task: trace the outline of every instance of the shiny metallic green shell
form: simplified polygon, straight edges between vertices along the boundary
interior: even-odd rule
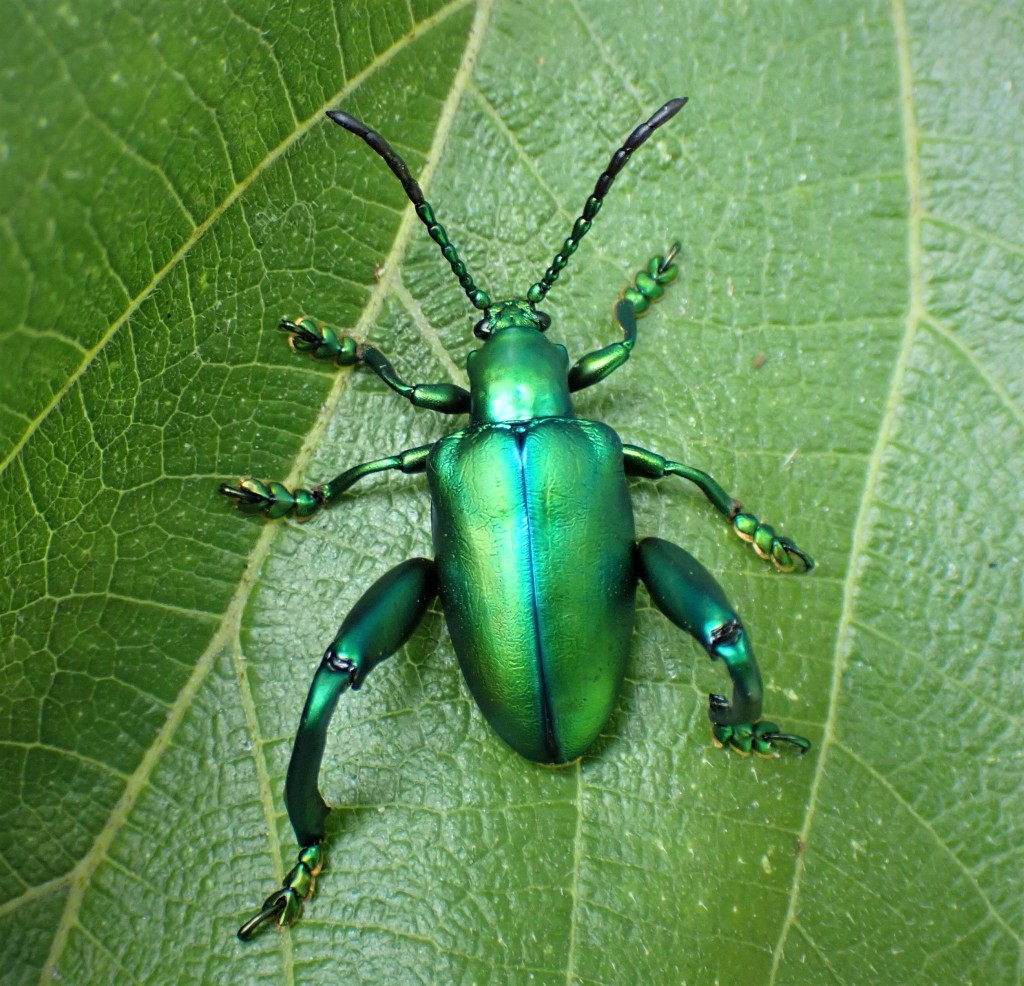
[[[473,426],[439,441],[428,456],[427,471],[433,502],[433,536],[444,614],[467,684],[484,715],[501,737],[521,755],[537,762],[562,763],[578,758],[594,741],[612,712],[622,679],[632,631],[636,581],[633,514],[624,472],[621,441],[604,423],[553,416],[522,423],[496,423]]]

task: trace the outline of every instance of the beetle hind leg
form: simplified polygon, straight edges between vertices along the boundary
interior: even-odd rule
[[[760,721],[763,693],[762,681],[751,644],[742,623],[715,579],[692,555],[672,543],[656,538],[645,538],[637,544],[639,574],[656,606],[675,624],[699,641],[713,660],[723,660],[733,684],[732,701],[717,693],[709,696],[709,714],[716,743],[729,746],[741,753],[774,754],[777,743],[788,742],[805,752],[811,744],[801,737],[781,732],[775,723]]]
[[[415,558],[398,565],[376,582],[354,606],[324,654],[310,688],[295,739],[285,784],[285,803],[300,849],[296,864],[284,879],[282,887],[267,898],[258,914],[242,925],[237,937],[247,941],[264,924],[275,923],[280,929],[291,925],[300,915],[303,901],[313,894],[316,877],[322,866],[325,823],[330,811],[319,790],[318,779],[329,725],[341,695],[350,689],[358,689],[369,672],[408,641],[437,593],[436,565],[431,559]]]

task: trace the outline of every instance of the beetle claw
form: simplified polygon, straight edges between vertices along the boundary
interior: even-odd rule
[[[275,921],[281,929],[293,923],[296,915],[291,917],[291,920],[286,920],[285,916],[288,911],[297,909],[293,903],[296,897],[295,892],[290,888],[276,891],[268,897],[259,913],[245,923],[236,934],[241,941],[249,941],[263,925]]]
[[[816,566],[813,558],[801,549],[789,537],[777,537],[776,545],[772,555],[772,560],[781,571],[788,572],[796,571],[798,566],[789,556],[794,556],[800,560],[803,572],[809,572]],[[785,559],[785,563],[780,563],[776,556],[776,549],[780,549]]]

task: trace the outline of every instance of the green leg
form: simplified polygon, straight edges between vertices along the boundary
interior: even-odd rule
[[[791,742],[805,752],[811,745],[806,739],[781,733],[774,723],[760,721],[763,692],[761,677],[746,631],[720,586],[706,569],[682,548],[661,539],[645,538],[637,544],[639,575],[657,607],[676,625],[697,639],[712,658],[724,661],[733,685],[732,702],[717,694],[710,695],[709,712],[716,741],[723,745],[728,744],[740,752],[773,753],[773,743],[781,740]]]
[[[285,784],[285,802],[300,849],[297,865],[286,876],[282,888],[269,896],[258,914],[243,925],[237,936],[246,941],[263,925],[273,921],[281,928],[291,925],[300,914],[303,900],[313,894],[316,876],[322,865],[322,845],[325,835],[325,822],[330,810],[319,791],[318,779],[330,722],[341,695],[350,688],[357,691],[370,671],[406,643],[437,593],[436,565],[430,559],[414,558],[390,570],[363,595],[345,619],[334,641],[326,650],[312,682],[298,728]]]
[[[783,572],[795,572],[800,565],[803,571],[810,571],[814,566],[814,560],[787,537],[778,536],[770,525],[764,524],[754,515],[744,510],[741,502],[733,498],[708,473],[667,459],[654,452],[633,445],[624,445],[624,467],[627,475],[656,479],[669,475],[675,475],[694,483],[718,511],[732,522],[735,531],[743,540],[751,542],[756,553],[762,558],[769,559]]]
[[[273,520],[293,513],[302,521],[321,508],[329,504],[362,478],[383,471],[398,470],[408,474],[423,473],[432,444],[403,451],[393,455],[352,467],[327,483],[317,485],[309,489],[301,488],[291,491],[279,482],[265,482],[249,478],[242,478],[236,486],[221,484],[219,491],[235,501],[236,506],[245,513],[260,513]]]
[[[349,335],[341,334],[331,326],[306,316],[293,320],[284,318],[278,328],[289,333],[289,343],[293,351],[308,355],[319,361],[335,361],[340,367],[363,363],[370,367],[390,388],[416,406],[448,414],[468,413],[470,409],[470,393],[455,384],[409,384],[398,375],[389,360],[375,347],[358,343]]]
[[[624,339],[587,354],[580,358],[569,371],[569,392],[575,392],[599,382],[628,360],[637,338],[637,318],[643,315],[652,303],[663,296],[665,286],[677,277],[678,269],[672,261],[681,246],[675,242],[666,257],[656,256],[649,261],[647,269],[637,274],[634,285],[627,288],[615,308],[616,319],[624,335]]]

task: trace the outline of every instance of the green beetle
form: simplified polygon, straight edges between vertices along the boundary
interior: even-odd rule
[[[711,694],[709,711],[715,741],[744,753],[770,754],[781,741],[806,752],[811,743],[761,719],[762,682],[745,629],[714,578],[684,549],[656,537],[636,540],[627,477],[679,476],[693,482],[753,548],[783,571],[811,570],[811,557],[746,511],[709,474],[622,442],[607,424],[575,418],[570,395],[603,379],[628,359],[637,337],[637,321],[678,273],[673,261],[678,244],[664,257],[654,257],[623,294],[614,313],[625,338],[570,362],[566,349],[543,336],[551,318],[537,308],[589,229],[610,186],[633,152],[686,104],[683,98],[671,100],[631,133],[604,170],[563,248],[524,298],[495,303],[475,284],[404,162],[381,136],[342,111],[327,116],[368,143],[393,170],[472,304],[484,314],[473,330],[485,342],[467,358],[470,391],[451,384],[408,384],[380,351],[309,317],[281,322],[295,351],[345,366],[364,363],[411,404],[447,414],[470,414],[469,426],[434,443],[352,467],[327,484],[291,491],[279,483],[247,479],[220,488],[242,511],[278,518],[292,513],[306,519],[367,475],[390,470],[428,474],[435,559],[413,558],[390,570],[359,599],[321,660],[304,707],[288,770],[284,800],[301,849],[297,863],[258,913],[238,930],[243,941],[268,922],[284,927],[295,921],[321,867],[328,807],[319,792],[318,779],[329,723],[342,693],[360,686],[370,671],[407,641],[438,595],[465,679],[479,707],[496,732],[521,755],[538,763],[565,764],[581,756],[596,739],[613,710],[628,656],[637,584],[643,582],[660,611],[724,663],[734,686],[732,698]]]

